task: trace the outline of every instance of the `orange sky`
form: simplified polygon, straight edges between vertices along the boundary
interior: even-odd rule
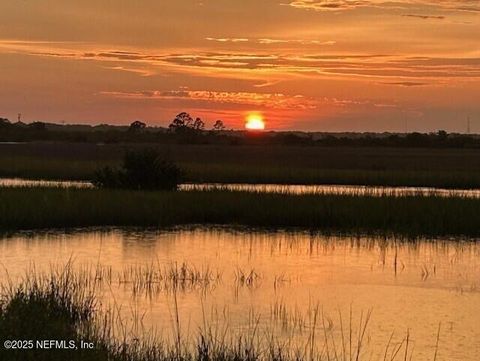
[[[20,111],[24,121],[38,120],[73,123],[101,123],[126,124],[138,118],[152,125],[167,125],[177,112],[184,111],[203,118],[210,127],[216,119],[223,119],[229,128],[242,128],[245,116],[250,110],[265,114],[269,129],[292,129],[330,131],[428,131],[442,129],[465,132],[469,115],[472,131],[480,133],[480,0],[193,0],[124,0],[108,1],[86,0],[0,1],[0,116],[15,120]]]

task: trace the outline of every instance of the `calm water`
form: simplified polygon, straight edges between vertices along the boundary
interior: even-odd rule
[[[306,343],[313,327],[317,329],[319,344],[323,342],[324,329],[340,344],[340,312],[345,326],[349,322],[351,309],[355,329],[362,314],[372,310],[372,317],[367,329],[365,349],[366,359],[381,360],[390,336],[394,331],[393,343],[401,342],[408,329],[414,350],[413,360],[433,360],[437,330],[441,322],[438,361],[478,361],[480,350],[480,245],[473,242],[422,241],[412,244],[368,238],[328,238],[301,233],[271,233],[225,229],[190,228],[159,232],[155,231],[110,230],[106,231],[87,230],[71,233],[20,234],[0,240],[0,261],[2,280],[19,281],[29,266],[40,272],[65,263],[70,257],[78,269],[103,270],[104,280],[98,290],[104,307],[114,304],[130,322],[140,328],[163,330],[164,337],[171,337],[174,297],[176,293],[182,334],[192,337],[206,322],[221,330],[228,326],[228,333],[245,332],[258,321],[258,334],[272,333],[279,339],[291,340],[299,346]],[[195,281],[180,282],[176,292],[172,291],[171,283],[159,277],[184,264],[206,276]],[[322,321],[312,322],[313,310],[318,307]]]
[[[396,196],[419,195],[433,195],[445,197],[457,197],[480,198],[480,189],[475,189],[469,190],[420,187],[388,187],[366,186],[340,185],[292,185],[270,184],[233,184],[205,183],[203,184],[182,184],[179,189],[183,191],[200,190],[210,190],[219,189],[237,191],[268,193],[299,194],[327,194],[350,195],[363,195],[380,196],[387,195]],[[31,186],[89,188],[94,187],[90,182],[80,181],[58,181],[32,180],[17,178],[0,178],[0,187],[26,187]]]

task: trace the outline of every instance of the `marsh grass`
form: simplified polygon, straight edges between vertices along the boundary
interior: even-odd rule
[[[221,273],[213,270],[208,267],[199,269],[185,262],[181,264],[173,263],[163,267],[159,264],[151,264],[144,266],[131,266],[123,270],[118,276],[118,283],[129,287],[134,295],[142,294],[152,295],[164,292],[169,293],[179,291],[185,292],[194,290],[207,291],[213,289],[221,280]]]
[[[296,344],[291,337],[283,341],[276,336],[274,329],[263,329],[260,324],[261,315],[253,311],[246,315],[248,322],[246,326],[235,330],[227,322],[223,325],[209,323],[204,315],[204,323],[193,336],[184,333],[180,321],[176,292],[173,292],[172,338],[159,338],[155,332],[127,325],[116,306],[106,309],[99,307],[95,294],[96,282],[85,282],[85,278],[96,279],[98,273],[85,274],[74,272],[70,262],[64,267],[54,269],[48,274],[40,274],[31,269],[19,284],[9,283],[2,288],[0,306],[0,340],[24,339],[39,340],[49,339],[93,342],[96,347],[92,350],[71,349],[67,350],[8,350],[0,347],[0,360],[5,361],[29,360],[42,361],[70,360],[97,361],[200,361],[360,361],[370,359],[370,337],[368,332],[372,311],[362,312],[358,318],[354,316],[352,307],[346,320],[339,310],[338,320],[328,316],[318,304],[312,304],[305,313],[296,312],[306,334],[306,343]],[[407,360],[414,359],[409,331],[400,341],[393,333],[386,344],[384,361]],[[287,329],[298,328],[292,321],[288,307],[279,301],[272,309],[271,317],[287,324]],[[437,358],[440,341],[440,329],[439,325],[434,353],[433,360]]]
[[[120,165],[120,160],[113,161],[103,160],[82,160],[55,158],[53,157],[44,159],[39,157],[25,156],[15,156],[6,158],[0,157],[0,176],[8,178],[15,177],[30,179],[63,180],[73,180],[90,181],[93,177],[97,169],[108,166],[116,166]]]
[[[289,308],[286,303],[282,300],[275,300],[275,302],[271,305],[270,310],[270,317],[272,322],[280,326],[282,332],[288,333],[291,332],[297,332],[303,334],[308,327],[306,318],[304,314],[296,307],[293,309]]]
[[[188,182],[203,183],[285,184],[310,185],[343,185],[409,187],[433,187],[449,189],[469,189],[480,188],[480,173],[476,171],[460,170],[412,170],[398,169],[384,170],[362,169],[327,169],[319,167],[303,168],[293,163],[288,167],[271,165],[260,166],[237,164],[212,164],[202,165],[187,163],[179,163],[186,172]]]
[[[478,161],[479,149],[432,149],[381,147],[334,147],[282,146],[215,146],[183,144],[157,147],[162,151],[172,156],[172,160],[186,171],[186,182],[231,183],[327,184],[399,186],[454,188],[480,188],[480,169]],[[96,170],[105,166],[116,167],[121,164],[121,156],[126,150],[143,148],[145,144],[131,145],[103,145],[72,143],[31,143],[14,145],[0,145],[0,176],[42,179],[91,180]]]
[[[132,297],[143,296],[152,297],[161,293],[166,294],[171,294],[174,292],[191,292],[196,291],[205,292],[212,291],[222,280],[222,275],[219,270],[215,270],[208,266],[199,268],[186,262],[161,264],[157,261],[156,263],[130,265],[126,266],[122,269],[114,271],[111,266],[106,266],[99,264],[92,264],[75,267],[75,280],[77,287],[94,291],[104,288],[120,287],[131,292]],[[58,274],[61,270],[53,267],[52,274]],[[71,259],[68,264],[71,268],[73,263]],[[35,275],[35,269],[33,268],[30,273]]]
[[[246,287],[251,288],[258,287],[261,280],[261,275],[258,273],[253,269],[248,270],[237,267],[235,271],[234,270],[234,275],[236,287]]]
[[[295,228],[326,233],[395,235],[400,237],[471,236],[480,236],[480,199],[473,199],[416,195],[396,197],[384,196],[263,194],[259,193],[228,191],[155,192],[87,189],[3,188],[0,192],[0,230],[7,231],[33,229],[114,226],[163,227],[189,224],[218,225],[237,225],[270,229]]]
[[[185,182],[204,183],[287,184],[313,185],[320,184],[350,185],[429,187],[434,187],[450,189],[467,189],[480,188],[480,175],[479,171],[459,170],[402,170],[342,169],[329,169],[310,167],[300,167],[292,163],[289,168],[273,165],[250,165],[226,163],[214,164],[197,164],[189,162],[178,162],[179,166],[185,171]],[[0,177],[10,178],[15,177],[29,179],[90,181],[94,178],[96,170],[101,168],[118,166],[121,161],[89,160],[38,159],[27,157],[9,159],[0,159]]]

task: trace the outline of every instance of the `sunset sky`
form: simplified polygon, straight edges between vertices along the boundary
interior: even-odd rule
[[[19,0],[0,2],[0,116],[16,121],[18,112],[26,122],[37,120],[57,122],[97,124],[101,123],[126,124],[139,118],[151,125],[166,126],[177,113],[184,111],[203,118],[210,127],[216,119],[223,119],[229,128],[243,128],[246,116],[252,112],[264,114],[268,129],[290,129],[326,131],[432,131],[440,129],[465,132],[469,115],[472,131],[480,133],[480,0],[221,0],[104,0]]]

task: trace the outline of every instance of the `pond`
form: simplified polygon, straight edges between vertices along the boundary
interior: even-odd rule
[[[312,330],[316,329],[318,348],[322,349],[325,337],[341,346],[341,328],[352,329],[356,338],[360,323],[365,321],[370,311],[363,349],[367,359],[383,360],[386,347],[393,333],[391,344],[399,345],[408,332],[414,355],[413,360],[433,360],[439,325],[440,333],[437,361],[477,361],[480,349],[480,244],[466,240],[421,240],[414,242],[368,237],[329,237],[301,232],[270,232],[230,228],[189,227],[167,230],[111,229],[90,229],[68,232],[21,233],[3,237],[0,241],[1,282],[20,282],[28,268],[39,274],[64,265],[69,258],[77,271],[93,274],[98,283],[97,292],[104,310],[114,305],[133,328],[157,331],[167,338],[172,337],[172,323],[178,313],[182,335],[193,338],[198,330],[206,325],[229,333],[246,332],[255,328],[262,337],[267,334],[301,347],[309,342]]]

